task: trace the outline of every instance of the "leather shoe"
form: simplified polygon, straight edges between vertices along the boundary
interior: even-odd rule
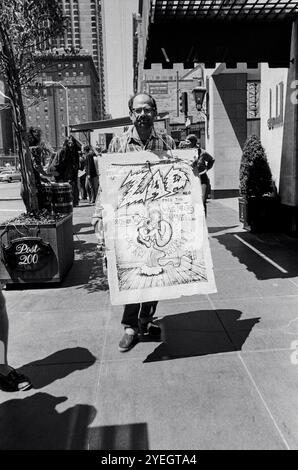
[[[122,338],[119,343],[119,351],[121,352],[125,352],[131,349],[138,341],[138,337],[136,333],[130,334],[125,330],[125,332]]]

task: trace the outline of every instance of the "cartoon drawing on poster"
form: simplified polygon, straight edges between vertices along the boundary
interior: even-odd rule
[[[189,162],[167,159],[161,160],[152,152],[138,152],[138,154],[130,154],[132,162],[127,162],[127,154],[125,160],[110,155],[110,163],[103,172],[103,192],[102,203],[105,208],[106,240],[110,290],[112,304],[128,303],[177,297],[190,294],[212,292],[216,290],[214,281],[203,208],[199,183],[193,175]],[[144,161],[145,156],[148,161]]]

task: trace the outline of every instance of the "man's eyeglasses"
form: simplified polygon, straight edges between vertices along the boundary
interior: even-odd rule
[[[137,108],[133,108],[132,110],[135,114],[140,115],[144,111],[145,114],[151,114],[153,112],[153,108],[149,107],[139,107]]]

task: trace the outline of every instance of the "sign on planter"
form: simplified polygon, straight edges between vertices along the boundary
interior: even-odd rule
[[[22,237],[10,241],[8,246],[2,245],[2,251],[5,264],[11,269],[21,271],[37,271],[43,268],[46,264],[51,262],[51,258],[55,255],[49,243],[44,242],[40,237]]]
[[[112,304],[136,303],[146,301],[175,298],[185,295],[206,294],[216,291],[199,178],[194,175],[190,164],[195,153],[192,149],[160,154],[146,151],[117,154],[107,154],[99,159],[99,165],[101,192],[100,202],[103,208],[103,216],[110,294]]]

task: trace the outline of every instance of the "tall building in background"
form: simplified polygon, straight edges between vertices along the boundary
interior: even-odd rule
[[[62,49],[70,50],[73,52],[81,51],[84,55],[90,54],[93,59],[99,78],[99,108],[101,119],[105,118],[105,86],[104,35],[103,0],[60,0],[64,10],[69,19],[69,26],[62,37],[52,40],[52,48],[57,48],[57,50]]]
[[[133,93],[133,42],[132,38],[133,22],[133,15],[138,9],[138,0],[101,0],[104,7],[104,17],[106,44],[107,72],[107,93],[109,101],[109,113],[115,118],[127,116],[128,112],[128,101]]]
[[[45,57],[47,65],[44,70],[36,79],[37,85],[40,84],[40,97],[33,101],[32,96],[24,97],[24,102],[27,121],[27,126],[40,127],[43,139],[57,149],[61,147],[66,136],[66,129],[67,121],[71,125],[100,119],[100,111],[98,105],[100,102],[98,95],[98,75],[92,59],[89,55],[71,55],[63,56],[51,54]],[[79,139],[85,141],[84,136],[76,135]],[[66,105],[67,99],[68,107]]]

